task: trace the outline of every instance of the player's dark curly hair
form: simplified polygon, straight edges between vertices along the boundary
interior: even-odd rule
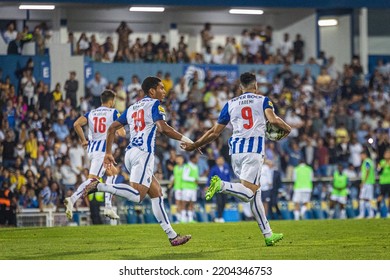
[[[100,97],[101,101],[102,104],[114,99],[116,97],[116,93],[114,91],[106,89],[107,90],[104,90]]]
[[[145,78],[141,86],[143,91],[145,95],[149,95],[149,90],[153,88],[154,89],[156,89],[158,85],[161,81],[162,80],[156,77],[148,76],[150,77]]]
[[[240,78],[240,82],[242,86],[242,87],[246,88],[252,84],[256,82],[256,76],[252,73],[248,72],[244,72],[246,73],[241,74]]]

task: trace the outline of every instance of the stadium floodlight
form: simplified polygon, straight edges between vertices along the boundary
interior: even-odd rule
[[[20,6],[19,4],[19,9],[24,10],[53,10],[55,9],[55,5],[34,5],[30,4],[26,5],[27,4],[21,4]]]
[[[238,14],[255,15],[261,15],[265,12],[263,10],[257,9],[230,9],[229,12],[231,14]]]
[[[134,12],[164,12],[165,8],[163,7],[130,7],[129,11]]]
[[[335,19],[320,19],[322,20],[318,20],[318,25],[322,27],[336,26],[338,25],[338,21]]]

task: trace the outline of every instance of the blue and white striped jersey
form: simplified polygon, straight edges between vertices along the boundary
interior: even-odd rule
[[[165,112],[164,108],[160,105],[160,101],[149,97],[145,97],[132,105],[124,111],[117,121],[124,125],[129,125],[130,131],[130,141],[127,149],[134,147],[146,152],[152,153],[154,152],[156,131],[157,127],[155,123],[160,120],[165,120]]]
[[[220,114],[218,121],[219,124],[227,125],[230,121],[233,127],[233,134],[229,141],[230,154],[247,153],[257,153],[264,154],[264,143],[266,124],[266,118],[264,113],[265,109],[269,108],[273,109],[273,104],[267,97],[248,92],[230,100],[228,102],[223,108]]]
[[[106,152],[106,137],[109,126],[120,116],[117,110],[113,108],[103,107],[104,106],[94,109],[84,115],[88,119],[89,132],[88,137],[89,143],[87,149],[88,153],[97,152]]]

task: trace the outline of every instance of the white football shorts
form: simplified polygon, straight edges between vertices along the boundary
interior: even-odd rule
[[[176,201],[182,201],[183,199],[183,190],[181,189],[176,189],[178,190],[174,190],[174,197]]]
[[[182,200],[188,202],[193,201],[191,202],[196,202],[197,200],[197,190],[187,189],[183,189],[182,192]]]
[[[292,200],[295,203],[306,203],[310,202],[311,195],[311,191],[309,190],[294,190],[294,192]]]
[[[361,187],[360,192],[359,199],[364,200],[373,200],[374,198],[374,186],[371,184],[363,184],[362,189]]]
[[[232,160],[232,167],[234,172],[239,179],[247,181],[256,185],[260,185],[261,170],[264,160],[264,155],[256,153],[241,153],[237,154],[232,154],[231,158]]]
[[[104,158],[105,154],[105,152],[92,152],[87,154],[90,161],[90,167],[89,174],[94,175],[99,177],[103,177],[104,173],[105,173],[105,169],[103,165]]]
[[[333,201],[334,201],[344,205],[347,203],[347,196],[339,196],[332,194],[331,193],[330,200]]]
[[[154,161],[155,159],[154,154],[143,151],[137,148],[132,148],[127,150],[125,156],[125,165],[127,169],[130,174],[130,182],[141,184],[149,188],[152,182],[153,173],[154,167]]]

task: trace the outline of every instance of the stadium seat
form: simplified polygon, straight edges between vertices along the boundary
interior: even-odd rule
[[[241,216],[238,210],[236,209],[225,209],[223,215],[223,219],[224,217],[225,222],[237,222],[241,220]]]

